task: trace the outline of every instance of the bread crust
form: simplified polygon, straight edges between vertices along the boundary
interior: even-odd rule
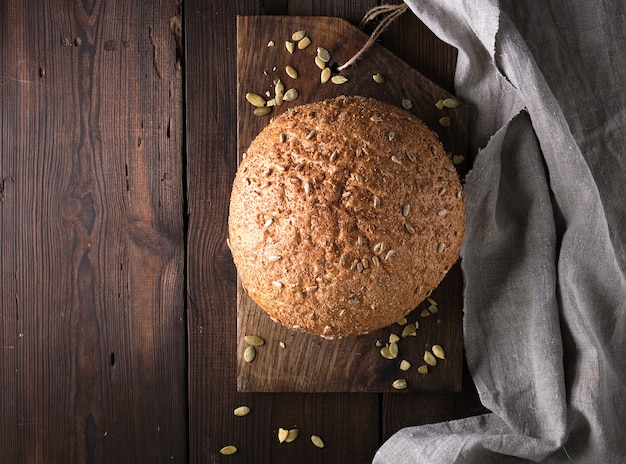
[[[465,209],[461,184],[453,164],[434,132],[413,115],[392,105],[364,97],[339,97],[296,107],[271,121],[251,143],[234,179],[229,212],[229,240],[233,258],[243,286],[255,302],[273,318],[290,328],[333,338],[359,335],[388,326],[413,310],[440,282],[457,259],[465,229]]]

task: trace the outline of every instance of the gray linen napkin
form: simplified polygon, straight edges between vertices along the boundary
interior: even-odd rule
[[[443,40],[459,49],[454,91],[471,106],[471,144],[479,151],[465,185],[468,223],[461,255],[466,282],[464,331],[467,361],[482,402],[492,413],[466,419],[403,429],[384,443],[374,458],[375,464],[426,463],[506,463],[529,462],[626,463],[626,209],[624,202],[626,179],[626,5],[622,0],[588,1],[405,0],[415,14]]]

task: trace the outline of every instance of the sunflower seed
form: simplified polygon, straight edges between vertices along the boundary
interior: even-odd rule
[[[339,85],[343,84],[349,80],[344,76],[338,75],[331,77],[331,82],[333,82],[335,84]]]
[[[428,373],[428,366],[426,365],[420,365],[417,369],[418,373],[422,374],[424,375]]]
[[[444,195],[446,191],[446,187],[441,187],[438,192],[439,197],[440,196]]]
[[[353,305],[359,305],[361,303],[360,300],[354,297],[352,297],[348,299],[348,303],[349,303]]]
[[[396,254],[395,250],[391,249],[387,252],[387,253],[384,259],[387,260],[388,260]]]
[[[330,156],[330,162],[335,162],[338,156],[338,154],[335,150]]]
[[[400,390],[405,389],[408,387],[407,383],[405,379],[396,379],[392,384],[393,388]]]
[[[379,84],[381,84],[385,82],[385,78],[382,74],[378,73],[377,73],[372,76],[372,77],[375,82]]]
[[[298,42],[298,49],[302,50],[303,49],[307,48],[311,43],[311,39],[309,37],[305,36],[300,40]]]
[[[403,99],[401,103],[404,109],[409,110],[413,107],[412,101],[409,99]]]
[[[261,346],[264,344],[264,340],[260,337],[256,335],[245,335],[244,337],[244,341],[247,345],[254,346]]]
[[[381,116],[377,115],[370,117],[370,120],[375,122],[379,122],[384,120],[383,119]]]
[[[427,364],[431,366],[436,366],[437,364],[437,360],[433,354],[430,351],[426,350],[423,358],[426,363]]]
[[[437,247],[437,252],[441,253],[442,252],[444,251],[445,247],[445,243],[441,242],[440,242]]]
[[[306,35],[306,30],[302,29],[304,30],[299,30],[293,33],[291,37],[291,39],[295,42],[297,42],[303,39]]]
[[[393,131],[390,131],[388,134],[388,139],[390,142],[393,141],[396,135],[397,134]]]
[[[304,289],[306,293],[311,293],[316,291],[317,289],[318,291],[318,286],[314,285],[313,286],[309,286]]]
[[[297,79],[299,75],[297,71],[294,67],[287,65],[289,66],[286,66],[285,70],[288,76],[294,79]]]
[[[457,99],[453,98],[447,98],[442,101],[443,106],[444,106],[451,109],[457,108],[460,104],[460,103]]]
[[[404,360],[402,360],[400,364],[400,370],[405,371],[409,370],[411,366],[411,365],[408,361]]]
[[[316,135],[317,133],[318,132],[314,129],[307,134],[306,139],[309,140],[313,139]]]
[[[286,91],[283,97],[284,101],[293,101],[297,99],[299,95],[298,91],[294,88],[292,88]]]
[[[448,127],[451,125],[451,118],[448,116],[444,116],[439,119],[439,123],[441,126]]]
[[[432,346],[432,351],[435,356],[440,359],[445,359],[445,353],[443,349],[440,345],[437,344]]]
[[[408,217],[410,213],[410,204],[407,204],[403,206],[402,210],[402,214],[404,217]]]
[[[324,48],[320,47],[317,47],[317,56],[323,61],[327,63],[330,59],[330,55],[329,51]]]
[[[250,413],[250,408],[246,406],[241,406],[234,409],[234,415],[240,417],[246,416],[246,415]]]
[[[407,157],[410,161],[414,163],[416,162],[416,158],[414,154],[408,151],[405,153]]]
[[[253,105],[257,107],[262,107],[266,106],[266,102],[264,98],[260,95],[256,94],[257,93],[247,92],[245,96],[246,100]]]
[[[295,49],[295,43],[290,41],[285,41],[285,46],[289,53],[293,53]]]
[[[220,454],[225,455],[232,455],[236,453],[237,452],[237,448],[236,447],[232,445],[227,445],[229,446],[225,446],[219,450]]]
[[[256,350],[254,346],[248,346],[245,350],[243,355],[244,359],[245,362],[248,363],[252,362],[255,358],[256,354]]]
[[[316,435],[312,435],[310,439],[311,439],[311,441],[316,447],[320,448],[324,448],[324,446],[325,446],[323,441],[320,437]]]

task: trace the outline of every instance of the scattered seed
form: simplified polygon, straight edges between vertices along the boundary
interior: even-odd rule
[[[282,341],[280,341],[279,344],[280,348],[284,348],[282,349],[286,348],[286,344]]]
[[[268,261],[273,262],[280,261],[278,260],[282,259],[282,256],[278,255],[270,255],[267,257]]]
[[[403,206],[402,210],[402,214],[404,217],[408,217],[410,213],[410,204],[407,204]]]
[[[324,68],[321,73],[320,78],[322,84],[326,83],[331,77],[331,72],[330,68]]]
[[[397,134],[393,131],[390,131],[388,134],[388,139],[390,142],[393,141],[396,135]]]
[[[405,110],[410,110],[413,106],[412,101],[409,99],[403,99],[401,103],[402,103],[403,108],[407,109]]]
[[[400,390],[405,389],[408,387],[407,383],[405,379],[396,379],[392,384],[393,388]]]
[[[293,67],[289,65],[287,66],[286,66],[285,70],[288,76],[294,79],[297,79],[299,75],[298,71]]]
[[[454,155],[452,159],[454,165],[459,164],[463,162],[465,158],[463,156],[459,155]]]
[[[416,162],[416,158],[414,154],[408,151],[406,153],[407,158],[412,162],[414,163]]]
[[[263,107],[258,107],[254,109],[253,113],[257,116],[265,116],[271,113],[272,109],[271,107],[267,106]]]
[[[297,438],[299,434],[299,430],[295,428],[289,430],[287,436],[284,440],[285,443],[289,443],[293,442]]]
[[[329,326],[325,326],[323,330],[324,334],[328,335],[329,334],[332,332],[332,326],[328,325]]]
[[[377,115],[370,117],[370,120],[375,122],[379,122],[384,120],[383,119],[381,116]]]
[[[303,39],[306,35],[306,30],[302,29],[297,31],[292,34],[291,39],[295,42],[297,42]]]
[[[229,446],[225,446],[218,452],[223,455],[232,455],[236,453],[237,452],[237,448],[236,447],[232,445],[227,445]]]
[[[260,346],[264,345],[264,340],[260,337],[256,335],[245,335],[244,337],[244,341],[247,345],[254,346]]]
[[[388,260],[395,255],[395,250],[391,249],[386,253],[385,260]]]
[[[445,247],[445,243],[441,242],[440,242],[437,247],[437,252],[441,253],[442,252],[444,251]]]
[[[372,262],[376,268],[380,266],[380,258],[377,256],[373,256],[372,258]]]
[[[262,107],[266,106],[266,102],[264,98],[260,95],[256,94],[257,93],[248,92],[245,97],[248,102],[257,107]]]
[[[234,409],[234,415],[240,417],[246,416],[246,415],[250,413],[250,408],[246,406],[241,406]]]
[[[316,135],[317,133],[318,132],[314,129],[307,134],[306,139],[309,140],[313,139]]]
[[[272,47],[275,46],[275,42],[272,40],[270,40],[267,45],[268,47]]]
[[[428,366],[426,365],[420,365],[417,369],[418,373],[422,374],[424,375],[428,373]]]
[[[282,288],[283,286],[282,282],[278,281],[272,281],[272,285],[278,288]]]
[[[311,435],[311,441],[316,447],[320,448],[324,448],[324,446],[325,446],[323,441],[319,436],[315,435]]]
[[[311,39],[308,37],[306,36],[299,41],[298,42],[298,49],[302,49],[300,50],[307,48],[311,43]]]
[[[405,338],[409,336],[415,336],[417,335],[416,331],[416,327],[414,323],[409,323],[404,327],[402,332],[401,335],[402,338]]]
[[[439,122],[441,126],[448,127],[451,125],[451,120],[449,116],[444,116],[439,119]]]
[[[375,195],[373,203],[375,208],[379,208],[381,204],[381,201],[379,197]]]
[[[457,108],[460,104],[460,103],[457,99],[453,98],[447,98],[442,101],[443,106],[444,106],[451,109]]]
[[[337,160],[338,154],[335,150],[330,156],[330,162],[335,162]]]
[[[287,439],[289,432],[288,430],[283,428],[279,428],[277,434],[279,443],[282,443]]]
[[[400,364],[400,368],[402,371],[406,371],[410,369],[411,365],[408,361],[404,360],[402,360]]]
[[[360,300],[358,298],[352,297],[348,299],[348,303],[349,303],[353,305],[358,305],[360,304]]]
[[[392,157],[391,155],[391,160],[395,163],[401,165],[402,165],[402,161],[395,155],[393,155]]]
[[[381,84],[385,82],[385,78],[381,73],[377,73],[372,76],[372,77],[375,82],[379,84]]]
[[[447,215],[448,211],[444,209],[437,211],[437,215],[441,217],[445,217]]]
[[[426,350],[423,358],[426,363],[427,364],[431,366],[436,366],[437,364],[437,360],[433,354],[430,351]]]
[[[445,359],[445,353],[443,349],[440,345],[437,344],[432,346],[432,351],[435,356],[440,359]]]
[[[293,53],[295,50],[295,43],[290,41],[285,41],[285,46],[289,53]]]
[[[256,354],[256,350],[254,346],[249,346],[245,349],[244,354],[244,361],[248,363],[252,362],[255,358]]]
[[[324,48],[320,47],[317,47],[317,55],[320,59],[326,63],[330,60],[330,55],[329,51]]]
[[[293,101],[297,99],[299,95],[298,91],[294,88],[292,88],[286,91],[283,97],[284,101]]]
[[[339,85],[343,84],[349,80],[344,76],[338,75],[331,77],[331,82],[333,82],[335,84]]]
[[[438,192],[439,197],[440,196],[444,195],[446,191],[446,187],[441,187]]]
[[[304,289],[306,293],[312,293],[318,290],[318,286],[314,285],[313,286],[309,286]]]

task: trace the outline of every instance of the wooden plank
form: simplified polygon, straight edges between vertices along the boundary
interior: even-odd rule
[[[278,464],[297,461],[303,463],[370,462],[378,445],[380,431],[378,395],[240,393],[236,387],[236,297],[236,274],[226,243],[228,205],[232,180],[237,166],[236,53],[235,15],[262,14],[262,1],[212,2],[190,0],[185,3],[185,37],[186,135],[189,219],[188,231],[189,423],[190,463],[220,462],[219,449],[230,443],[240,448],[229,460],[248,463],[271,462]],[[348,0],[344,2],[325,1],[303,7],[310,13],[324,14],[325,10],[339,4],[345,17],[360,18],[363,9],[368,10],[367,1]],[[276,439],[277,427],[295,427],[301,428],[302,434],[295,443],[279,445]],[[315,449],[307,436],[318,433],[328,443],[324,450]],[[234,417],[232,409],[245,403],[253,410],[247,417]],[[286,13],[281,2],[274,2],[275,12]]]
[[[2,2],[0,17],[0,99],[3,108],[0,117],[0,237],[0,307],[2,350],[0,373],[0,461],[13,463],[88,462],[179,462],[187,459],[185,407],[185,340],[183,284],[184,250],[182,212],[182,87],[176,63],[177,44],[169,23],[179,10],[171,1],[158,4],[119,1],[101,2],[49,1],[45,2]]]
[[[414,104],[412,111],[436,131],[447,149],[455,156],[465,156],[467,143],[467,108],[463,105],[454,109],[438,109],[434,102],[452,96],[376,43],[356,66],[341,72],[350,80],[341,86],[330,83],[320,85],[319,71],[313,60],[317,45],[325,48],[331,52],[331,65],[345,63],[365,42],[368,36],[341,18],[285,16],[238,17],[238,149],[240,155],[269,119],[291,107],[343,94],[370,96],[400,106],[403,99],[410,99]],[[239,286],[238,301],[238,388],[242,391],[326,391],[393,392],[392,382],[398,378],[406,378],[410,390],[436,390],[457,391],[461,389],[462,355],[462,278],[458,268],[454,269],[433,294],[440,311],[429,318],[419,316],[428,303],[418,307],[407,319],[420,325],[416,336],[399,341],[401,353],[397,360],[387,360],[380,356],[376,341],[386,343],[391,333],[401,334],[403,327],[396,325],[364,336],[338,340],[324,340],[317,336],[291,331],[271,321]],[[273,81],[281,78],[288,88],[292,86],[300,92],[297,100],[274,108],[270,116],[260,117],[253,115],[253,107],[244,99],[247,92],[273,94]],[[416,369],[423,361],[424,351],[434,344],[444,345],[447,357],[425,375],[417,373]],[[253,363],[244,362],[242,354],[246,347],[242,337],[247,334],[258,334],[268,342],[257,350],[259,354]],[[307,49],[288,53],[283,44],[294,31],[304,29],[313,42]],[[301,76],[293,80],[283,72],[286,65],[293,65]],[[406,373],[398,368],[401,359],[407,359],[415,367]],[[372,78],[372,74],[383,70],[387,82],[378,85]],[[443,127],[438,121],[443,115],[451,117],[451,127]],[[271,47],[266,46],[271,40],[277,45]],[[288,348],[278,347],[281,340]]]

